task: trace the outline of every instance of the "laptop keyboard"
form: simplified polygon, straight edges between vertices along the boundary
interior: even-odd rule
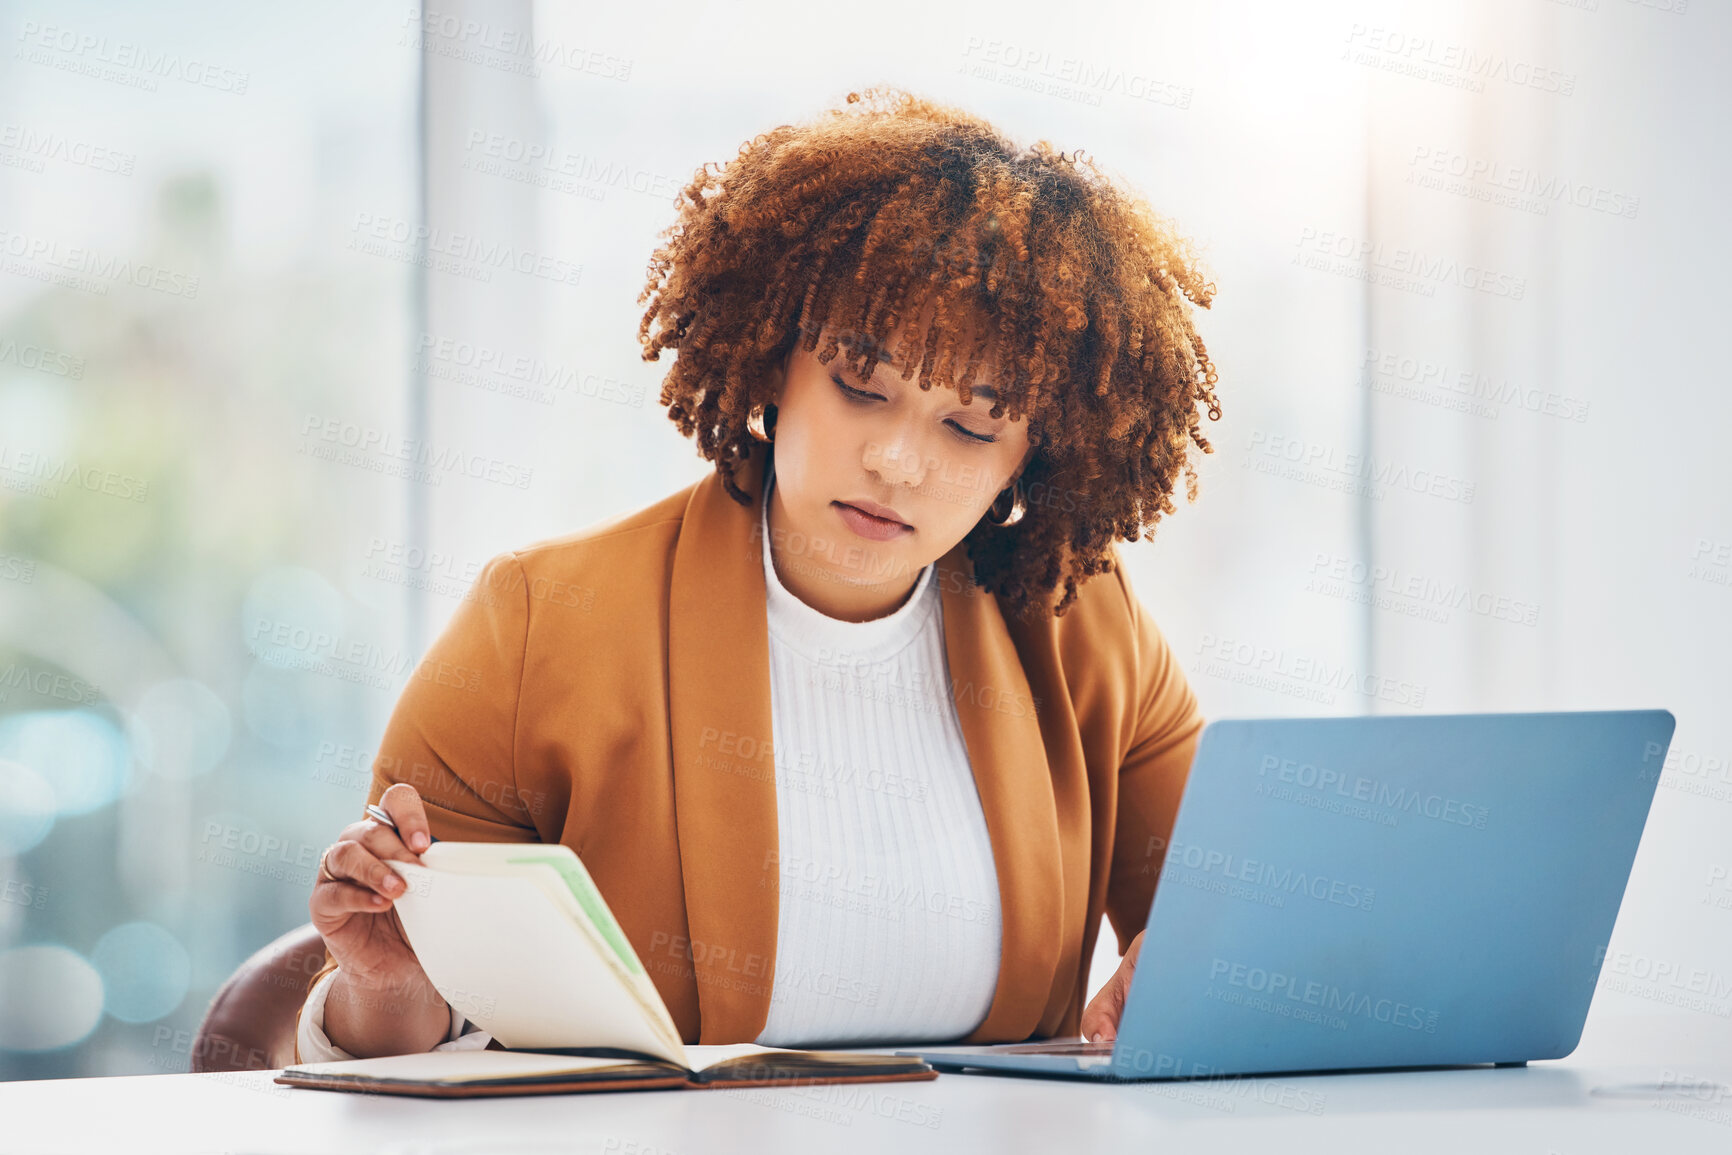
[[[1093,1043],[1074,1041],[1061,1041],[1059,1042],[1003,1045],[993,1048],[997,1053],[1014,1054],[1053,1055],[1112,1056],[1115,1045],[1111,1042]]]

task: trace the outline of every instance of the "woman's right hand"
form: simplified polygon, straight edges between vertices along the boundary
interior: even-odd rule
[[[311,919],[340,968],[326,1003],[325,1030],[332,1043],[359,1057],[425,1051],[438,1044],[450,1030],[449,1006],[433,987],[410,946],[393,904],[406,890],[405,880],[385,863],[392,860],[420,864],[419,852],[432,843],[425,810],[415,788],[400,782],[386,789],[378,803],[391,815],[397,829],[368,817],[345,828],[323,857],[324,868],[315,884],[309,903]]]

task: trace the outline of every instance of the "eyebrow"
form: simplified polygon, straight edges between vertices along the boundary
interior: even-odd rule
[[[998,392],[989,385],[978,385],[970,387],[971,401],[977,396],[991,403],[997,403],[1000,399]],[[901,363],[895,359],[887,348],[880,348],[877,360],[878,364],[885,365],[900,374],[903,370]],[[841,343],[863,354],[866,350],[861,344],[844,339]]]

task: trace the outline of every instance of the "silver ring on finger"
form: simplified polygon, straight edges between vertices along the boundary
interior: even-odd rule
[[[336,844],[330,844],[321,855],[319,861],[319,872],[318,877],[319,881],[340,881],[331,871],[326,860],[331,850],[335,848]]]

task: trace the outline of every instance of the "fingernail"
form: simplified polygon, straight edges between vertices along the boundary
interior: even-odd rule
[[[1098,1031],[1092,1034],[1090,1038],[1090,1042],[1096,1044],[1100,1043],[1102,1040],[1102,1033]]]
[[[404,885],[402,879],[398,876],[393,874],[385,880],[385,884],[388,889],[394,890],[399,889]]]
[[[427,834],[422,832],[416,832],[411,839],[412,846],[417,851],[424,850],[429,844],[429,838]]]

